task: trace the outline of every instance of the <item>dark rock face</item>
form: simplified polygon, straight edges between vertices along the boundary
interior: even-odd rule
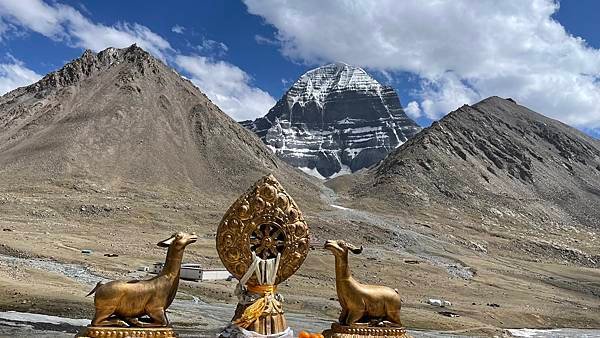
[[[313,69],[302,76],[264,117],[251,121],[245,121],[241,123],[253,131],[281,158],[294,166],[324,177],[330,177],[340,173],[353,172],[370,166],[380,161],[390,152],[421,130],[417,124],[407,117],[393,88],[381,85],[361,69],[344,64],[336,63]]]

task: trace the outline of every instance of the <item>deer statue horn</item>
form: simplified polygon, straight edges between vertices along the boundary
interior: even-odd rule
[[[169,247],[172,243],[174,240],[176,236],[176,234],[174,234],[169,238],[164,240],[157,243],[158,246],[161,247]]]
[[[362,244],[360,248],[358,248],[350,243],[346,243],[347,248],[355,254],[359,254],[363,251],[363,247]]]

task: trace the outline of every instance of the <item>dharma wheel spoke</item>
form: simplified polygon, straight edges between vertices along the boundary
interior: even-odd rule
[[[281,253],[285,247],[285,234],[279,225],[268,223],[266,224],[262,224],[253,231],[250,236],[250,249],[263,259],[268,259],[277,257],[278,253]]]
[[[283,238],[283,233],[282,229],[279,228],[274,230],[271,236],[273,238],[280,240]]]
[[[259,256],[263,251],[263,248],[259,246],[258,248],[257,246],[256,252]]]

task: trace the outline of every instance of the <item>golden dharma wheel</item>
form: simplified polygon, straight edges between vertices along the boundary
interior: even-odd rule
[[[224,265],[232,275],[239,279],[245,274],[252,262],[252,252],[262,259],[274,258],[281,254],[280,263],[275,284],[280,283],[294,274],[304,261],[309,251],[309,230],[300,210],[294,201],[272,175],[267,175],[257,182],[244,194],[237,199],[228,210],[221,221],[217,231],[216,244],[219,257]],[[257,284],[256,277],[254,276],[247,282],[251,284]]]

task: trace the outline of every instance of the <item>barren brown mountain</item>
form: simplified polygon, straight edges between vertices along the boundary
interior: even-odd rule
[[[394,197],[389,199],[390,203],[398,205],[466,204],[484,211],[488,208],[506,203],[514,202],[511,207],[526,207],[542,214],[554,208],[563,224],[580,224],[586,226],[597,227],[600,214],[600,142],[575,129],[536,113],[510,100],[492,97],[472,106],[463,106],[399,148],[377,167],[371,170],[366,176],[371,178],[371,188],[357,190],[361,196]],[[552,217],[549,221],[558,221],[557,217]]]
[[[231,198],[243,187],[250,185],[265,173],[271,172],[289,182],[288,187],[301,195],[314,188],[313,184],[295,171],[284,165],[255,137],[246,131],[217,107],[190,82],[137,46],[124,49],[109,48],[97,54],[87,50],[82,56],[30,86],[17,89],[0,98],[0,168],[3,177],[20,178],[36,183],[41,180],[58,181],[78,179],[97,184],[100,189],[116,190],[127,187],[180,190],[204,193],[212,199]]]

